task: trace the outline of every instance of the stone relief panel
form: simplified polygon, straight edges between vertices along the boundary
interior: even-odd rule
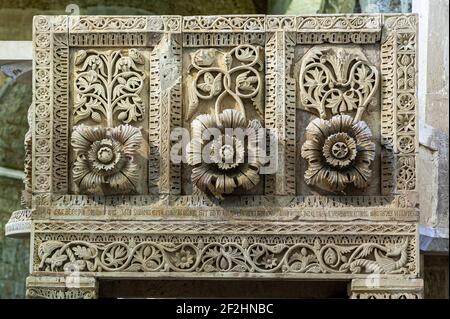
[[[105,194],[116,193],[146,193],[146,163],[148,148],[146,134],[148,129],[146,124],[148,109],[148,83],[149,55],[147,51],[132,48],[119,50],[89,49],[78,49],[73,51],[73,72],[72,76],[73,88],[73,108],[71,143],[73,157],[72,172],[72,179],[75,192],[80,193]]]
[[[258,223],[252,226],[245,224],[236,224],[232,227],[225,224],[216,226],[206,223],[197,223],[192,225],[158,224],[148,223],[144,226],[133,222],[119,225],[114,224],[44,223],[36,224],[35,271],[66,271],[73,269],[83,272],[119,272],[210,273],[236,273],[247,272],[263,274],[283,273],[300,274],[334,274],[342,276],[372,274],[417,274],[416,257],[414,253],[414,239],[415,226],[411,224],[386,224],[380,225],[354,224],[349,228],[341,224],[323,223],[273,225]],[[83,237],[90,232],[96,232],[96,241],[84,241]],[[259,229],[265,229],[266,235],[249,235],[249,231],[254,232]],[[323,231],[329,232],[333,240],[317,234]],[[50,233],[56,229],[61,234],[57,238]],[[105,233],[107,229],[115,229],[117,234]],[[72,240],[75,231],[78,239]],[[145,230],[146,236],[138,235]],[[299,235],[294,239],[293,234]]]
[[[211,196],[223,201],[229,194],[262,193],[263,182],[259,174],[261,163],[257,154],[258,150],[257,143],[262,137],[260,130],[264,123],[264,50],[260,43],[258,32],[264,29],[260,19],[244,17],[238,18],[217,18],[217,20],[204,20],[200,18],[191,20],[184,19],[184,29],[188,32],[184,37],[185,46],[183,50],[184,106],[184,127],[189,129],[191,140],[187,147],[187,163],[183,169],[183,180],[190,182],[184,184],[184,193]],[[217,41],[209,43],[212,46],[200,46],[196,39],[204,43],[204,37]],[[236,135],[239,130],[245,135],[245,140]],[[208,157],[205,163],[205,153]],[[210,144],[214,136],[214,142]]]
[[[142,93],[144,86],[145,74],[142,68],[145,62],[143,55],[137,49],[129,49],[126,55],[120,51],[112,51],[98,52],[94,50],[81,50],[76,52],[74,62],[75,67],[74,118],[74,124],[77,124],[88,117],[96,123],[106,122],[107,127],[114,127],[114,121],[122,123],[136,122],[142,120],[146,110],[142,97]]]
[[[29,297],[96,298],[96,280],[88,281],[83,289],[76,290],[62,286],[58,276],[75,269],[88,277],[167,276],[180,277],[268,277],[356,279],[378,274],[404,282],[419,276],[417,221],[418,213],[415,196],[416,108],[416,17],[412,15],[392,15],[320,16],[105,17],[36,17],[34,21],[34,100],[30,112],[30,132],[26,139],[26,190],[24,198],[30,209],[12,217],[14,223],[26,223],[34,238]],[[174,129],[182,128],[189,132],[184,163],[173,163]],[[266,173],[267,163],[261,160],[260,140],[277,141],[263,152],[273,151],[277,160],[276,171]],[[353,292],[359,298],[372,296],[370,291]],[[389,292],[379,290],[376,297],[393,296]],[[53,281],[36,279],[43,277],[57,278]]]
[[[297,60],[293,73],[298,77],[298,93],[297,106],[301,111],[297,114],[304,127],[299,127],[300,141],[298,149],[304,162],[299,163],[302,179],[298,181],[301,192],[318,192],[322,194],[338,193],[342,195],[381,195],[381,152],[379,118],[381,112],[380,101],[380,64],[376,46],[371,44],[360,45],[348,44],[337,44],[332,46],[321,44],[314,46],[300,44],[296,50]]]

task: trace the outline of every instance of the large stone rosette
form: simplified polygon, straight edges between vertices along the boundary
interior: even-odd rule
[[[73,169],[73,179],[81,191],[92,193],[101,193],[101,186],[108,185],[113,189],[119,191],[135,191],[139,176],[138,167],[133,161],[137,151],[142,144],[143,140],[140,129],[129,125],[121,125],[115,128],[91,127],[84,125],[79,125],[74,127],[72,138],[72,145],[76,155],[76,158]]]
[[[328,120],[318,118],[312,121],[306,128],[306,140],[302,147],[301,152],[302,157],[308,161],[308,168],[305,174],[305,180],[307,184],[316,186],[328,191],[342,191],[348,184],[353,183],[356,188],[363,188],[367,186],[370,180],[371,172],[370,166],[375,156],[375,144],[371,141],[372,137],[371,131],[364,121],[360,121],[354,122],[353,118],[347,115],[337,115]]]
[[[254,187],[260,181],[259,172],[261,165],[258,150],[258,129],[262,128],[258,119],[247,122],[243,114],[236,110],[228,109],[219,114],[218,122],[212,115],[203,114],[194,119],[192,123],[192,138],[189,144],[188,162],[192,167],[192,183],[205,192],[209,192],[218,198],[223,198],[223,194],[231,194],[238,186],[248,190]],[[213,137],[205,139],[205,134],[214,132],[219,134]],[[237,129],[241,129],[246,138],[240,137]]]

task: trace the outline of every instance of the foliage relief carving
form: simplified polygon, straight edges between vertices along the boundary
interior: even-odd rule
[[[38,254],[39,262],[37,270],[56,271],[75,269],[79,271],[97,272],[169,272],[173,271],[192,272],[251,272],[266,273],[283,272],[306,273],[341,273],[364,274],[405,274],[410,272],[408,261],[408,240],[404,239],[398,242],[380,244],[376,243],[363,243],[359,245],[347,245],[327,243],[321,245],[320,240],[316,240],[314,244],[300,243],[290,245],[281,243],[280,244],[248,243],[245,238],[241,244],[232,242],[224,243],[213,242],[205,244],[201,241],[197,243],[143,242],[137,243],[132,240],[128,242],[94,243],[83,241],[64,242],[53,240],[41,243],[38,248]]]
[[[206,100],[216,99],[214,105],[217,123],[220,123],[219,115],[223,101],[226,96],[230,96],[235,102],[237,109],[245,116],[246,115],[244,106],[243,99],[251,99],[256,110],[262,117],[263,113],[263,84],[261,74],[264,66],[260,46],[246,45],[240,45],[226,52],[214,48],[200,49],[191,54],[191,63],[187,80],[188,93],[189,97],[187,119],[191,118],[197,110],[199,103],[199,99]]]
[[[306,183],[331,192],[343,191],[349,183],[358,188],[364,188],[369,185],[372,172],[370,167],[375,157],[375,145],[372,141],[372,133],[366,122],[361,120],[362,116],[377,90],[379,77],[377,68],[369,63],[360,49],[352,48],[347,49],[342,47],[316,46],[309,50],[301,60],[299,81],[301,102],[306,110],[315,112],[320,117],[310,122],[306,129],[306,140],[302,146],[301,152],[302,157],[308,161],[308,167],[304,175]],[[354,114],[353,117],[347,114]]]
[[[108,127],[113,127],[114,123],[114,116],[117,115],[117,120],[123,123],[127,123],[139,121],[143,118],[145,111],[145,107],[142,99],[140,95],[144,85],[145,74],[140,68],[144,63],[144,59],[141,53],[135,49],[129,49],[127,57],[122,51],[112,51],[98,52],[94,50],[81,50],[77,52],[74,62],[76,66],[75,89],[75,124],[86,118],[90,118],[97,123],[101,123],[105,118]]]

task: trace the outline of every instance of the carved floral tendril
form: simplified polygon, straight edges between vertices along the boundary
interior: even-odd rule
[[[327,118],[327,111],[330,110],[333,115],[340,114],[346,112],[357,111],[354,121],[356,122],[360,120],[367,106],[371,100],[378,87],[379,77],[377,68],[369,63],[363,53],[357,49],[346,49],[342,48],[317,46],[309,50],[302,59],[299,79],[301,102],[306,109],[316,111],[322,119]]]
[[[93,50],[82,50],[78,51],[75,57],[75,64],[77,66],[75,81],[75,123],[90,117],[93,121],[100,123],[103,117],[106,119],[108,128],[113,126],[113,116],[117,113],[117,120],[124,123],[128,123],[141,120],[144,115],[145,109],[143,101],[140,95],[144,85],[144,72],[140,70],[138,66],[144,63],[144,57],[135,49],[129,49],[126,57],[122,51],[108,51],[100,53]]]
[[[263,85],[261,74],[263,67],[260,47],[249,45],[240,45],[226,53],[213,48],[201,49],[191,53],[191,64],[190,68],[191,72],[187,79],[189,102],[189,106],[187,114],[187,120],[196,112],[199,103],[199,99],[206,100],[215,98],[215,111],[217,123],[220,123],[219,115],[224,97],[229,96],[235,101],[237,109],[242,113],[245,119],[245,111],[243,99],[250,99],[259,114],[263,115],[262,92]]]

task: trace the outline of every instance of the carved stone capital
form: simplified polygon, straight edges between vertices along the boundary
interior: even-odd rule
[[[10,219],[5,226],[5,235],[9,237],[16,238],[29,238],[32,226],[31,215],[33,210],[29,209],[24,209],[22,210],[14,211],[11,215]]]
[[[52,299],[94,299],[98,298],[98,282],[95,278],[89,277],[84,277],[80,276],[75,273],[73,273],[66,276],[52,276],[48,275],[42,276],[31,276],[27,278],[26,287],[26,294],[27,298]]]
[[[351,299],[423,299],[423,279],[397,278],[384,278],[378,275],[374,275],[363,279],[353,279],[349,287],[349,294]]]

